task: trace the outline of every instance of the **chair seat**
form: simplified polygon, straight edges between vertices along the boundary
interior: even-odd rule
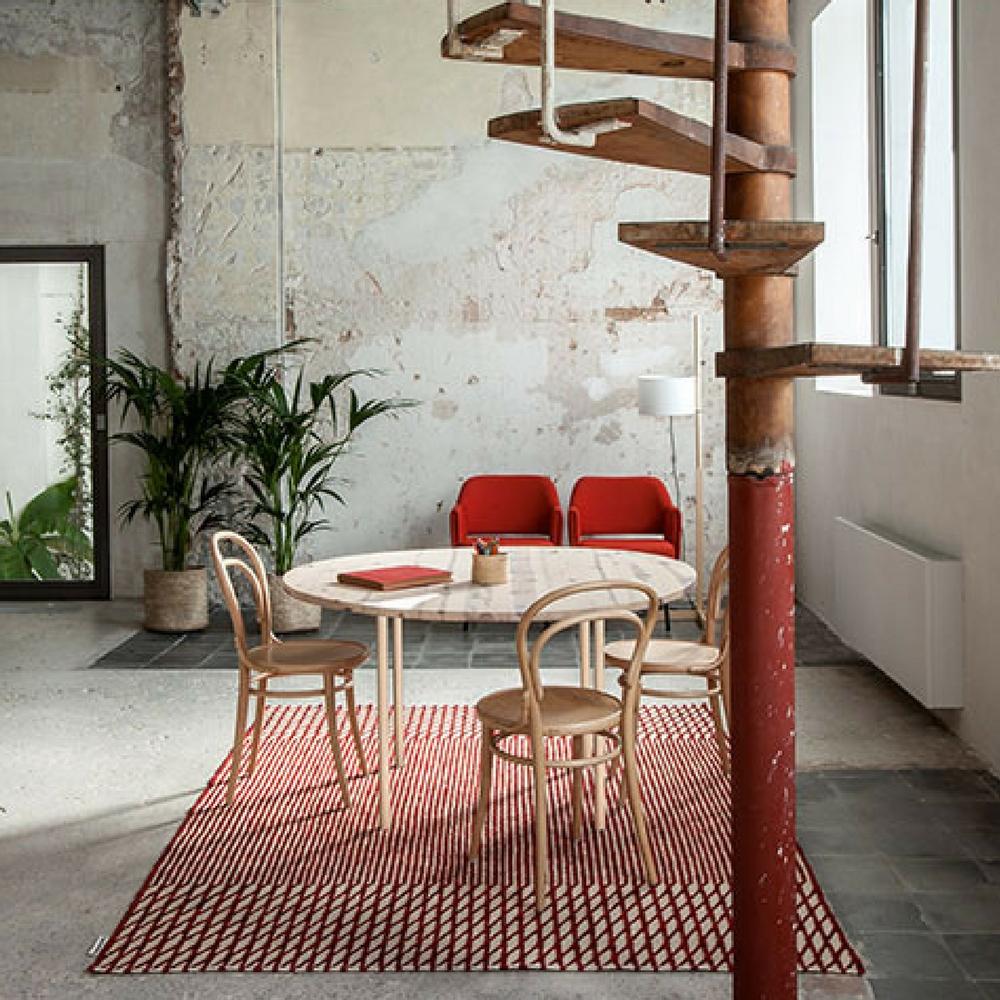
[[[641,674],[686,674],[703,675],[719,668],[719,651],[716,647],[699,642],[672,640],[654,640],[649,643],[641,668]],[[605,657],[608,665],[622,669],[627,668],[630,663],[634,645],[630,640],[609,643],[605,648]]]
[[[620,724],[622,707],[620,700],[607,693],[583,687],[545,686],[541,707],[542,728],[545,735],[575,735],[593,733],[616,727]],[[527,726],[522,724],[524,696],[521,688],[503,690],[491,694],[478,701],[476,708],[482,724],[486,727],[510,733],[527,731]]]
[[[604,536],[596,538],[581,538],[577,546],[641,552],[670,558],[674,558],[676,553],[673,544],[663,539],[649,538],[617,538]]]
[[[253,669],[266,673],[287,674],[343,673],[348,672],[365,662],[369,654],[368,647],[360,642],[344,640],[291,640],[253,648],[249,650],[248,657]]]

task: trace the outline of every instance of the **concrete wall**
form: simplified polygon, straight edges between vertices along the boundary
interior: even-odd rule
[[[690,317],[705,318],[706,376],[721,334],[720,287],[711,276],[621,247],[615,238],[618,220],[706,217],[707,180],[589,161],[486,141],[487,118],[537,104],[537,71],[447,62],[438,55],[444,24],[444,0],[417,0],[375,12],[368,1],[285,2],[282,26],[285,284],[287,332],[317,339],[309,360],[310,373],[371,365],[387,371],[372,391],[418,398],[423,405],[392,423],[365,427],[343,469],[347,507],[332,511],[336,531],[317,537],[310,553],[324,555],[383,547],[447,543],[447,513],[464,477],[479,472],[544,472],[555,476],[564,500],[579,474],[665,473],[670,466],[667,424],[636,413],[636,375],[649,371],[690,372]],[[183,172],[178,344],[181,361],[273,344],[276,336],[276,224],[273,12],[270,2],[235,0],[217,19],[183,17],[187,157]],[[568,72],[558,78],[561,97],[652,96],[678,111],[709,117],[708,84],[646,81]],[[713,553],[725,533],[721,387],[711,379],[706,396],[708,529]],[[634,5],[617,14],[673,30],[711,32],[711,5],[700,0]],[[683,493],[691,496],[693,461],[690,420],[676,424]],[[579,0],[566,8],[615,17],[613,4]]]
[[[0,239],[5,244],[105,244],[107,256],[108,343],[111,351],[126,345],[162,362],[165,341],[163,311],[163,247],[165,219],[163,70],[164,8],[158,0],[21,0],[0,4]],[[141,566],[152,558],[143,528],[135,527],[123,534],[113,528],[113,587],[119,595],[138,593]],[[133,495],[137,466],[131,455],[112,449],[112,507]],[[7,367],[4,378],[15,377]]]
[[[996,668],[1000,637],[1000,619],[996,607],[997,582],[1000,577],[1000,534],[996,529],[1000,476],[1000,387],[995,375],[965,377],[961,404],[874,396],[869,398],[821,392],[808,382],[800,385],[798,397],[798,584],[801,598],[823,616],[832,614],[833,519],[837,514],[885,525],[928,546],[961,556],[965,574],[965,710],[947,714],[946,721],[994,765],[1000,767],[1000,673]],[[1000,37],[1000,6],[959,0],[958,70],[961,280],[962,344],[966,349],[1000,351],[1000,286],[995,275],[996,250],[993,221],[998,205],[996,178],[1000,169],[1000,149],[995,140],[995,95],[1000,84],[1000,71],[991,40]],[[796,84],[796,141],[800,156],[797,215],[808,219],[812,206],[808,156],[810,143],[808,53],[810,13],[822,4],[811,2],[792,4],[801,71]],[[813,325],[808,266],[799,282],[798,329],[800,339],[808,339]]]

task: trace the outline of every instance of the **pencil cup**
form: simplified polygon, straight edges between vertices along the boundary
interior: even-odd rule
[[[484,585],[495,585],[507,583],[509,571],[509,553],[502,553],[491,555],[482,555],[478,553],[472,553],[472,581],[477,584]]]

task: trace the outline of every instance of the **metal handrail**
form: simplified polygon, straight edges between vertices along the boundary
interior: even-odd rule
[[[928,82],[929,36],[929,0],[916,0],[915,11],[914,61],[911,151],[911,178],[905,343],[902,370],[907,381],[913,385],[920,381],[920,315],[922,295],[923,227],[923,211],[925,184],[926,136],[926,113]]]
[[[719,260],[725,260],[725,166],[728,102],[728,52],[729,30],[729,0],[716,0],[714,52],[713,125],[711,160],[710,208],[709,223],[709,247]]]
[[[556,118],[555,77],[555,43],[556,39],[555,18],[555,0],[542,0],[543,13],[542,28],[543,56],[541,63],[542,101],[542,127],[545,134],[552,142],[563,145],[592,148],[596,145],[596,135],[592,132],[572,132],[561,129]]]

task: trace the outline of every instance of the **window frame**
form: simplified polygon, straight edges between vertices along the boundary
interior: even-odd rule
[[[872,0],[873,75],[874,115],[873,171],[876,187],[875,229],[877,249],[875,292],[876,326],[879,346],[888,346],[888,261],[885,135],[886,80],[885,25],[889,0]],[[955,283],[954,350],[961,350],[961,306],[962,294],[960,190],[959,96],[958,75],[960,65],[959,52],[959,0],[949,0],[951,4],[952,32],[951,98],[952,104],[952,143],[954,163],[953,196],[955,207]],[[962,397],[961,372],[948,374],[922,373],[918,383],[883,383],[878,386],[880,395],[960,402]]]
[[[88,324],[91,352],[94,359],[91,365],[91,453],[92,471],[94,576],[91,580],[25,581],[0,581],[0,601],[110,600],[111,577],[110,564],[110,499],[107,402],[104,391],[105,369],[102,363],[107,351],[105,261],[105,245],[69,245],[0,245],[0,266],[6,263],[78,263],[87,264]]]

